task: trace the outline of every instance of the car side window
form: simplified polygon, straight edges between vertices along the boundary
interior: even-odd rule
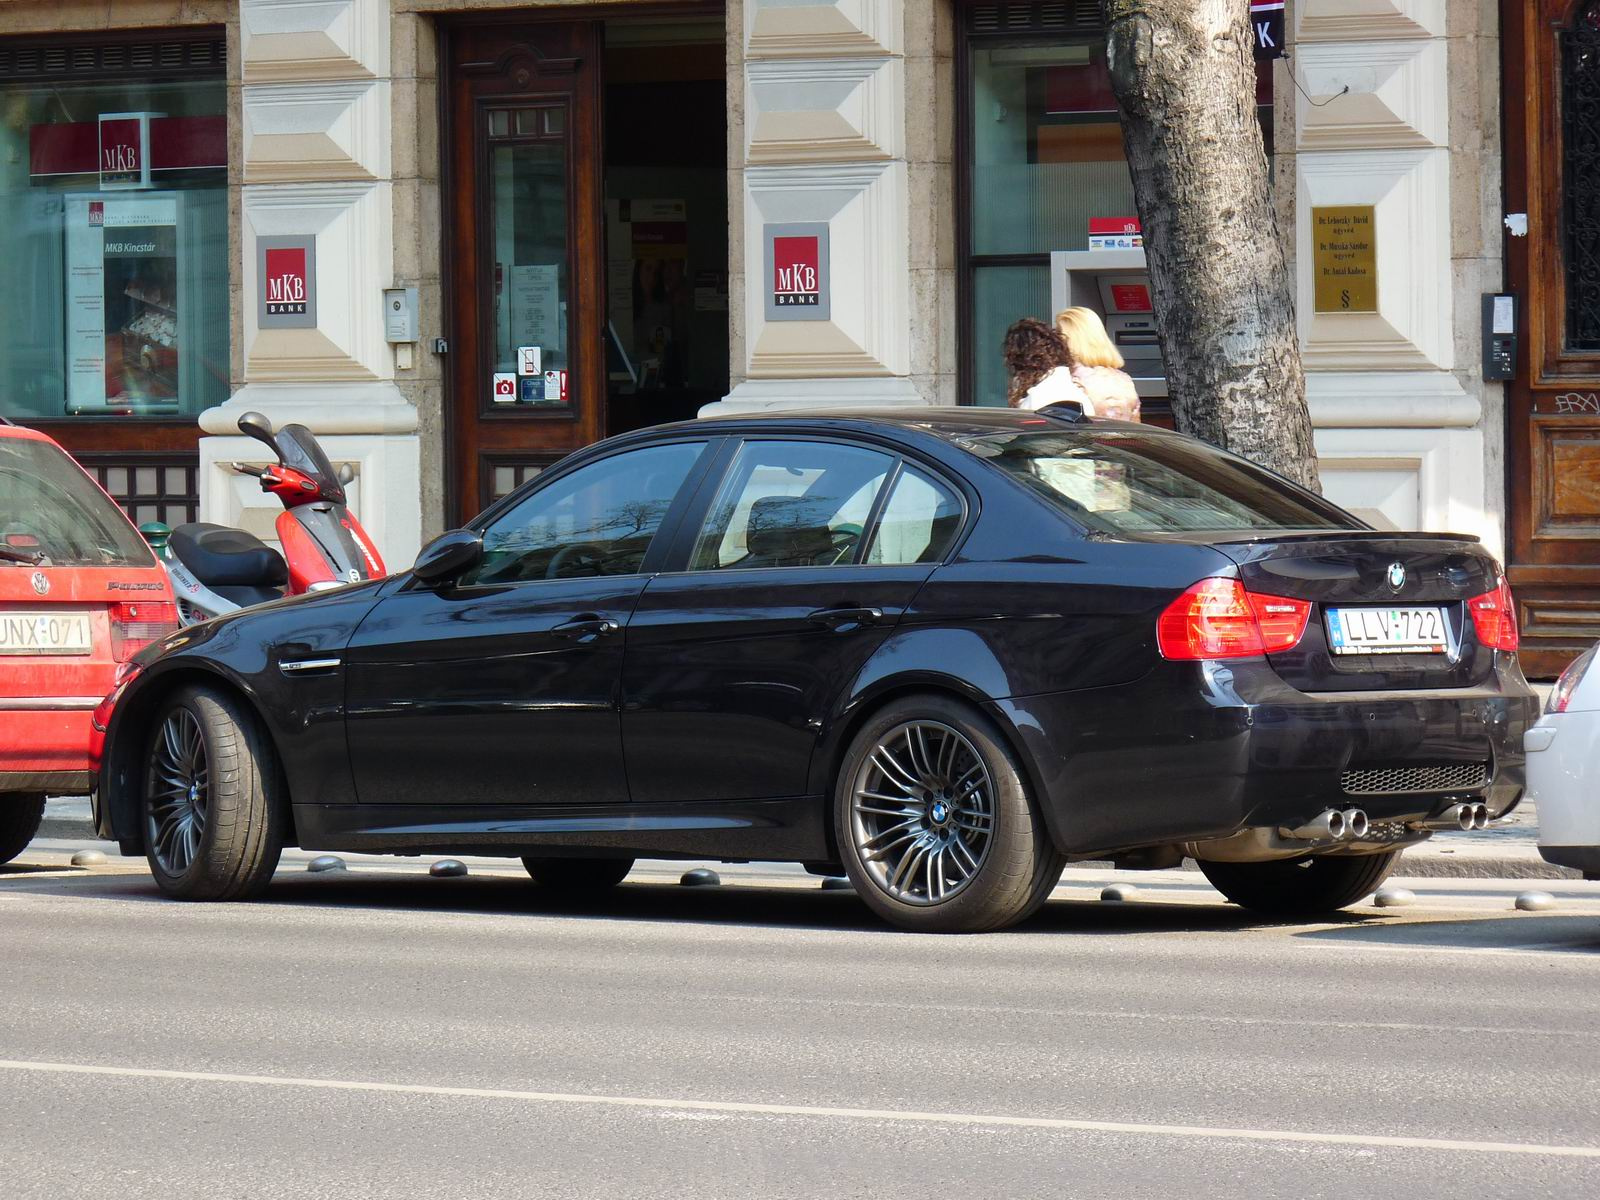
[[[946,486],[927,474],[908,465],[900,473],[885,505],[864,562],[881,565],[927,563],[943,560],[961,524],[962,508],[959,498]]]
[[[460,579],[460,585],[511,583],[530,580],[633,574],[640,571],[653,537],[706,444],[697,442],[652,446],[620,453],[581,468],[533,493],[483,530],[484,553],[478,563]]]
[[[755,440],[742,445],[710,509],[691,558],[691,570],[705,570],[838,565],[854,562],[872,507],[894,461],[892,455],[859,447],[827,442]]]

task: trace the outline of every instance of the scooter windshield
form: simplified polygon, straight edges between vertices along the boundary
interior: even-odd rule
[[[342,505],[345,501],[345,493],[335,470],[309,429],[301,424],[291,424],[279,429],[274,439],[284,464],[314,479],[319,485],[320,499]]]

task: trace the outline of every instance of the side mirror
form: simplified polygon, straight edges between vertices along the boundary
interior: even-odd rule
[[[272,425],[268,418],[259,412],[249,411],[240,416],[237,423],[240,432],[273,448],[276,457],[277,452]]]
[[[336,472],[338,481],[343,486],[347,487],[354,482],[356,475],[353,467],[348,461],[340,464]]]
[[[419,553],[412,568],[413,575],[420,581],[431,584],[450,582],[479,561],[484,550],[480,534],[469,530],[459,529],[446,532],[425,545]]]

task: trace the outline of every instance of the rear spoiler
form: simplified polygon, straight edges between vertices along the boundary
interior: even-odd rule
[[[1265,530],[1243,533],[1238,536],[1219,536],[1210,538],[1211,544],[1222,545],[1249,544],[1264,542],[1304,542],[1334,540],[1384,541],[1401,540],[1427,540],[1481,543],[1479,535],[1462,533],[1401,531],[1393,530],[1295,530],[1275,531]]]

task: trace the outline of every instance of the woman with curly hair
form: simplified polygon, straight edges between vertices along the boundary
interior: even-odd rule
[[[1008,329],[1003,342],[1003,354],[1009,377],[1008,402],[1011,406],[1030,410],[1061,402],[1074,402],[1081,406],[1086,415],[1094,415],[1094,406],[1072,375],[1072,361],[1065,342],[1055,330],[1034,318],[1022,318]]]

